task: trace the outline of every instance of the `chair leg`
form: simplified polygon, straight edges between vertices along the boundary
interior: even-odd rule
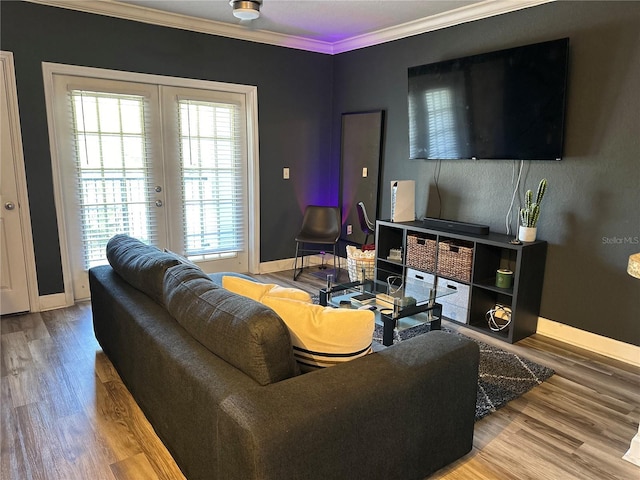
[[[294,263],[294,267],[293,280],[296,281],[298,277],[302,272],[304,268],[304,261],[305,257],[304,253],[305,251],[303,248],[303,253],[300,255],[301,263],[300,269],[297,264],[299,253],[299,242],[297,242]],[[335,281],[338,280],[340,264],[340,259],[337,254],[337,245],[333,245],[333,253],[334,273]]]
[[[298,254],[299,244],[300,243],[296,242],[296,250],[295,254],[294,267],[293,280],[296,281],[298,276],[297,269],[297,264]],[[301,271],[304,266],[304,257],[302,257],[302,267],[300,271]]]
[[[304,256],[303,254],[300,258],[300,270],[298,270],[298,247],[300,246],[300,242],[296,242],[296,257],[293,264],[293,281],[295,282],[298,278],[304,268]]]

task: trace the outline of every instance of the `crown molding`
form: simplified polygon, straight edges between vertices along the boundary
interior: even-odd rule
[[[420,19],[373,32],[369,34],[364,34],[333,43],[333,54],[343,53],[349,51],[384,43],[469,22],[500,15],[553,2],[557,0],[487,0],[480,3],[467,6],[425,18]]]
[[[329,54],[333,54],[333,45],[329,42],[319,41],[297,36],[286,35],[269,31],[249,29],[243,26],[166,12],[130,4],[126,4],[110,0],[26,0],[27,2],[118,18],[156,25],[214,35],[272,45]]]
[[[327,54],[338,54],[416,35],[456,25],[549,3],[557,0],[489,0],[440,14],[335,42],[327,42],[262,30],[254,30],[238,25],[165,12],[135,5],[122,3],[112,0],[25,0],[34,3],[85,12],[173,28],[278,46]]]

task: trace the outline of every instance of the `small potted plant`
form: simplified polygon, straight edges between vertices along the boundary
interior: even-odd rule
[[[519,235],[518,237],[520,241],[530,242],[536,240],[537,223],[540,213],[540,205],[547,188],[547,179],[542,179],[539,183],[534,203],[532,190],[527,190],[525,196],[525,207],[520,209],[520,222]]]

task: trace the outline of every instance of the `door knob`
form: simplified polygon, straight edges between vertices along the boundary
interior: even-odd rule
[[[4,206],[6,210],[8,210],[10,211],[15,209],[15,204],[11,202],[6,202]]]

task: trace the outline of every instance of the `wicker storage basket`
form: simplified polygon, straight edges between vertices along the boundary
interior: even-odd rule
[[[350,245],[346,247],[347,253],[347,267],[350,281],[354,282],[357,281],[363,281],[362,274],[362,269],[365,268],[365,279],[374,279],[375,254],[375,250],[370,250],[364,251],[354,246]]]
[[[450,241],[440,241],[438,244],[438,251],[437,274],[454,279],[460,280],[466,282],[470,282],[473,257],[473,247]]]
[[[436,241],[427,238],[423,238],[412,235],[407,235],[407,253],[406,266],[428,272],[434,272],[436,264]]]

